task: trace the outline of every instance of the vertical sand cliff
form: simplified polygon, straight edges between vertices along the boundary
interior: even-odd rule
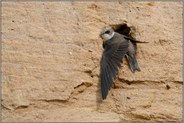
[[[130,121],[182,121],[182,87],[183,83],[182,76],[182,68],[183,64],[182,59],[182,2],[130,2],[116,1],[112,2],[98,1],[82,1],[38,2],[31,1],[29,2],[2,2],[2,100],[2,114],[3,121],[80,121],[107,121],[111,122]],[[150,42],[147,44],[138,44],[137,58],[142,72],[131,73],[125,59],[114,85],[110,91],[107,100],[101,101],[99,82],[99,63],[103,49],[102,46],[102,39],[99,38],[99,32],[105,25],[120,24],[126,21],[129,26],[134,27],[134,35],[138,40]]]

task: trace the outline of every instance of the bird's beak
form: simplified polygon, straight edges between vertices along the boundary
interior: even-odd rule
[[[102,38],[102,34],[100,34],[99,37]]]
[[[103,39],[102,36],[103,34],[102,33],[98,36]]]

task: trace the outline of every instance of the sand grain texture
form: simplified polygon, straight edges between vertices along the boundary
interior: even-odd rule
[[[51,121],[107,121],[111,122],[130,121],[182,121],[182,87],[183,83],[182,74],[182,2],[127,2],[118,1],[110,2],[100,1],[96,2],[90,1],[80,1],[40,2],[3,2],[2,3],[2,93],[3,121]],[[99,64],[102,52],[102,39],[99,38],[99,32],[104,26],[112,24],[119,24],[126,22],[135,28],[135,35],[136,39],[149,42],[148,44],[138,44],[137,59],[142,72],[131,73],[125,60],[115,82],[114,86],[110,91],[107,99],[102,102],[99,89]]]

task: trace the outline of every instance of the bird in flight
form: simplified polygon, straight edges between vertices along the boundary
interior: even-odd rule
[[[135,56],[136,52],[136,43],[144,43],[135,40],[131,38],[116,32],[110,27],[107,27],[103,28],[100,34],[100,35],[103,40],[103,46],[104,50],[102,56],[100,66],[100,72],[101,90],[102,98],[105,99],[107,98],[108,92],[112,86],[113,81],[114,81],[122,62],[123,62],[123,58],[126,57],[128,61],[129,65],[130,68],[133,73],[137,70],[138,71],[140,71],[140,69]]]

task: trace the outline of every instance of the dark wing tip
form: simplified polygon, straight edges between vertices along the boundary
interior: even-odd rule
[[[107,96],[107,94],[103,94],[102,92],[102,99],[105,100]]]
[[[124,38],[132,41],[132,42],[139,43],[150,43],[145,41],[140,41],[130,37],[124,35]]]
[[[107,94],[108,96],[109,86],[109,81],[107,77],[107,75],[108,74],[104,73],[104,70],[101,74],[101,78],[100,76],[101,82],[101,93],[103,101],[105,98],[106,100]]]

